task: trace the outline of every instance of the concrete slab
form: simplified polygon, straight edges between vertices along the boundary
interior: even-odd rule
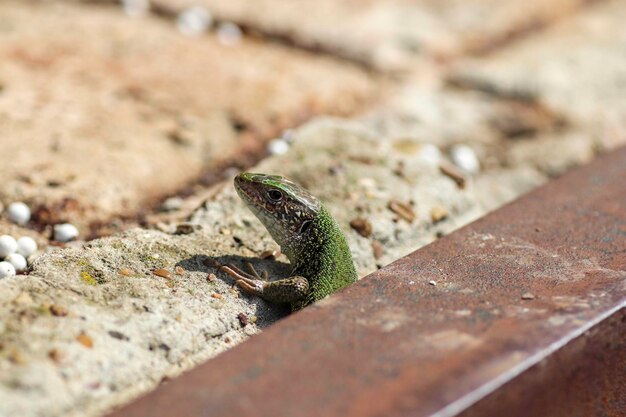
[[[276,0],[262,0],[251,2],[244,0],[221,1],[217,0],[154,0],[154,4],[161,8],[175,13],[187,7],[203,5],[219,19],[234,21],[249,28],[300,46],[321,50],[357,61],[381,70],[407,70],[425,58],[454,56],[466,52],[480,52],[494,48],[514,38],[547,24],[579,7],[586,0],[560,0],[548,2],[540,0],[532,0],[521,3],[515,0],[485,0],[468,2],[463,0],[407,0],[392,2],[377,0],[356,1],[310,0],[291,2]]]
[[[0,4],[0,136],[3,185],[0,197],[5,206],[16,200],[26,201],[35,211],[39,205],[55,218],[37,218],[40,223],[66,221],[75,222],[85,235],[89,224],[122,215],[133,215],[156,199],[178,190],[199,177],[203,170],[240,153],[242,148],[257,146],[283,129],[317,114],[350,114],[363,106],[376,90],[378,84],[369,75],[352,65],[282,47],[246,39],[232,47],[222,45],[212,36],[189,38],[179,33],[174,25],[156,18],[130,19],[114,6],[60,2],[11,1]]]
[[[624,23],[626,16],[626,4],[621,1],[606,1],[591,5],[582,13],[559,23],[542,33],[527,38],[514,45],[496,52],[487,59],[460,61],[452,79],[468,87],[487,90],[492,94],[501,96],[514,95],[532,97],[565,116],[576,129],[587,136],[587,149],[611,149],[626,141],[626,106],[623,99],[626,95],[626,27]],[[553,146],[549,140],[543,148],[547,151]]]

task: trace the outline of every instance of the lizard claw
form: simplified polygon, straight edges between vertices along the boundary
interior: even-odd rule
[[[253,276],[257,279],[264,281],[268,281],[269,280],[269,276],[267,272],[268,271],[263,271],[260,276],[259,274],[254,267],[251,262],[245,262],[244,265]]]
[[[247,292],[251,294],[257,295],[261,295],[267,283],[260,279],[259,274],[252,275],[245,272],[241,270],[233,265],[221,265],[218,270],[225,272],[230,276],[235,279],[237,285]]]

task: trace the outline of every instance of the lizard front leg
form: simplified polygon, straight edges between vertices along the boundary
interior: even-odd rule
[[[250,294],[256,295],[268,301],[278,303],[293,303],[305,298],[309,290],[309,283],[307,279],[301,276],[294,276],[274,281],[268,281],[266,271],[260,276],[251,264],[246,263],[246,267],[250,270],[250,274],[245,272],[233,265],[220,265],[219,269],[235,279],[237,285],[245,291]]]

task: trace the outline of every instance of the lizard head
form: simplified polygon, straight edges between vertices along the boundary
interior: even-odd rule
[[[238,194],[252,212],[264,225],[274,239],[284,250],[300,238],[306,234],[318,214],[321,207],[319,200],[302,187],[281,176],[249,173],[241,173],[235,177],[234,183]]]

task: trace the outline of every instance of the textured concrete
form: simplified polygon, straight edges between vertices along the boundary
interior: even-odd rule
[[[0,3],[0,134],[3,186],[0,192],[0,200],[6,204],[21,199],[34,207],[42,205],[54,218],[39,217],[40,222],[72,221],[79,225],[84,234],[89,223],[108,220],[113,216],[132,215],[157,199],[179,190],[210,168],[286,127],[319,113],[348,114],[363,106],[377,87],[372,78],[354,66],[275,45],[246,40],[233,47],[222,46],[214,37],[189,38],[178,33],[174,24],[156,19],[130,19],[113,5],[24,1],[9,1]]]
[[[203,5],[220,19],[233,21],[294,44],[335,54],[383,71],[406,70],[426,60],[445,59],[467,52],[480,52],[487,51],[572,12],[586,2],[585,0],[558,0],[554,1],[534,0],[520,2],[516,0],[482,0],[469,2],[465,0],[406,0],[389,2],[384,0],[302,0],[295,2],[276,0],[257,0],[253,2],[242,0],[154,0],[154,4],[174,13],[190,6]]]
[[[521,95],[531,97],[564,116],[569,122],[576,133],[574,138],[557,140],[548,138],[540,144],[530,144],[513,157],[513,162],[538,156],[544,159],[540,164],[549,166],[548,155],[556,156],[557,148],[570,155],[571,163],[564,166],[559,161],[550,170],[562,172],[564,168],[589,157],[594,150],[611,149],[626,141],[626,105],[623,98],[626,94],[626,25],[626,3],[616,0],[596,3],[587,8],[585,12],[555,25],[544,32],[535,34],[514,45],[502,49],[485,59],[461,61],[451,77],[471,88],[484,89],[497,96]]]

